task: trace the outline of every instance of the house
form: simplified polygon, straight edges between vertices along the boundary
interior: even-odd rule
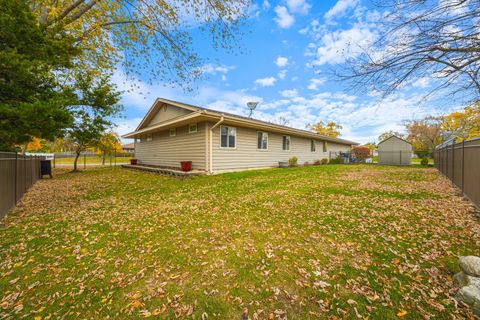
[[[133,143],[130,143],[122,145],[122,149],[124,153],[134,153],[135,149],[135,144]]]
[[[139,164],[172,168],[180,168],[180,161],[192,161],[192,168],[210,173],[269,167],[278,167],[280,161],[287,161],[294,156],[298,158],[298,163],[313,162],[337,153],[350,151],[352,145],[358,145],[355,142],[321,135],[304,130],[297,129],[223,112],[213,110],[165,99],[158,98],[143,119],[135,131],[124,135],[123,138],[135,138],[135,156]]]
[[[407,141],[396,136],[392,136],[380,142],[377,147],[378,153],[378,159],[379,164],[390,165],[410,165],[411,163],[412,151],[413,153],[412,145]]]

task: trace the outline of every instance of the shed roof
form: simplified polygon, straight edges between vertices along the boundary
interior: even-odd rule
[[[411,145],[411,143],[410,142],[395,135],[393,135],[385,139],[378,143],[378,145],[379,145],[394,137]]]

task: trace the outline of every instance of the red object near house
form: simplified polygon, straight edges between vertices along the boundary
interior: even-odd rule
[[[191,170],[192,166],[192,161],[180,161],[181,165],[182,171],[187,172]]]
[[[133,165],[137,165],[137,159],[130,159],[130,164]]]

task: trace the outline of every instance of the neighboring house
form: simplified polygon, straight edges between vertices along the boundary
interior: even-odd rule
[[[180,161],[192,161],[193,169],[203,170],[209,173],[257,168],[277,167],[280,161],[287,161],[294,156],[298,158],[298,164],[329,158],[330,152],[348,152],[355,142],[321,135],[308,131],[296,129],[232,114],[199,107],[165,99],[158,98],[143,119],[135,131],[124,135],[123,138],[135,138],[135,156],[140,164],[176,168],[180,167]]]
[[[122,145],[122,149],[124,153],[134,153],[135,149],[135,144],[133,143],[130,143]]]
[[[413,153],[412,145],[407,141],[396,136],[392,136],[380,142],[377,147],[378,155],[378,159],[379,164],[390,165],[410,165],[411,163],[412,151]]]

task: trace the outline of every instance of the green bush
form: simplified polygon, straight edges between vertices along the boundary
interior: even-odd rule
[[[321,164],[328,164],[329,162],[330,161],[326,158],[322,158],[324,159],[321,159]]]
[[[295,157],[291,157],[288,161],[290,166],[293,167],[297,166],[298,164],[298,158],[294,156]]]
[[[429,161],[430,160],[426,157],[423,157],[421,160],[421,165],[426,166],[428,165]]]
[[[336,157],[338,158],[334,158],[329,161],[329,164],[340,164],[341,162],[341,161],[340,157]]]

